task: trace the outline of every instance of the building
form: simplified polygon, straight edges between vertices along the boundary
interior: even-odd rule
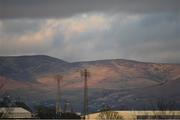
[[[0,118],[6,118],[4,119],[11,118],[15,119],[16,117],[16,119],[31,118],[33,117],[33,114],[29,111],[21,107],[1,107],[0,110]]]
[[[117,118],[119,120],[163,120],[161,119],[166,120],[180,120],[180,111],[105,111],[96,113],[88,114],[90,115],[86,116],[86,119],[89,118],[89,120],[98,120],[103,119],[101,120],[108,119],[115,119]]]

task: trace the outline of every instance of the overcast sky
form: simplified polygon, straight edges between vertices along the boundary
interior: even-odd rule
[[[119,58],[136,60],[150,62],[167,62],[180,63],[180,0],[0,0],[0,56],[15,55],[32,55],[41,54],[48,55],[69,61],[99,60],[100,59],[110,59]]]

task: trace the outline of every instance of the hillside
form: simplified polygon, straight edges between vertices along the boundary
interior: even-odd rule
[[[125,108],[129,109],[133,108],[137,109],[141,109],[147,104],[149,100],[156,101],[156,99],[172,97],[173,95],[175,101],[179,102],[180,96],[177,91],[180,90],[180,64],[169,64],[147,63],[135,61],[121,59],[105,60],[78,62],[71,63],[58,59],[47,56],[39,55],[37,56],[30,56],[8,57],[0,57],[0,82],[5,84],[1,94],[2,96],[7,90],[9,94],[19,96],[26,100],[31,97],[33,102],[41,102],[52,103],[54,100],[56,92],[56,82],[54,78],[56,74],[63,74],[63,99],[69,99],[73,102],[76,109],[81,110],[82,98],[82,92],[83,82],[80,76],[80,72],[83,68],[87,68],[90,73],[90,77],[88,82],[89,90],[89,94],[90,110],[96,110],[104,103],[111,105],[115,109],[120,109]]]
[[[63,71],[63,70],[66,66],[68,63],[62,60],[61,60],[47,56],[41,55],[37,55],[35,56],[27,56],[9,57],[0,57],[0,75],[5,77],[10,78],[14,80],[23,81],[34,81],[38,75],[43,74],[47,74],[52,72],[56,72]]]

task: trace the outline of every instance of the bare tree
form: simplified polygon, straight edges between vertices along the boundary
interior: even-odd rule
[[[99,113],[96,119],[99,120],[123,120],[123,118],[118,112],[110,111],[104,111],[100,113]]]
[[[100,112],[96,118],[98,120],[123,120],[123,118],[118,112],[114,111],[113,111],[110,109],[112,108],[107,105],[103,105],[102,108],[101,112]]]
[[[144,115],[140,116],[137,117],[140,119],[151,119],[155,120],[166,119],[173,119],[177,117],[176,113],[172,110],[174,110],[176,106],[176,102],[174,100],[170,100],[169,98],[169,100],[162,98],[159,99],[152,104],[152,112],[151,114],[146,112],[144,112]]]

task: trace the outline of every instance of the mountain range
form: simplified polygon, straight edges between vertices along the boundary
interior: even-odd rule
[[[173,101],[174,104],[173,109],[180,109],[180,93],[179,95],[180,87],[180,64],[162,63],[154,63],[140,62],[131,60],[119,59],[100,60],[94,61],[72,62],[67,62],[63,60],[43,55],[35,55],[33,56],[4,56],[0,57],[0,85],[4,85],[3,86],[0,92],[1,97],[8,94],[14,97],[19,97],[24,100],[32,104],[36,104],[41,103],[51,105],[55,103],[56,95],[56,91],[57,85],[55,76],[59,74],[63,76],[63,80],[61,85],[62,89],[62,102],[69,100],[77,111],[81,111],[83,102],[83,80],[80,74],[81,70],[86,69],[89,71],[90,75],[88,79],[89,111],[97,111],[104,103],[110,106],[114,109],[154,109],[154,105],[160,101],[168,103],[169,101]]]

